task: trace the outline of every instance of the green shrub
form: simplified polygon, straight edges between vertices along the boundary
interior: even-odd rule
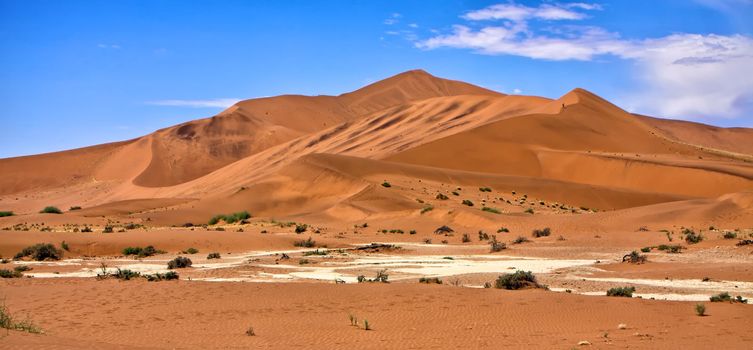
[[[647,253],[651,251],[651,247],[643,247],[642,249],[641,247],[641,252]]]
[[[657,247],[658,250],[668,252],[666,253],[671,253],[676,254],[681,252],[684,247],[680,245],[668,245],[662,244]]]
[[[609,289],[606,294],[607,296],[624,297],[628,297],[632,298],[632,296],[635,291],[635,287],[630,286],[632,287],[617,287]]]
[[[695,310],[697,315],[700,316],[705,316],[705,313],[706,309],[704,304],[703,303],[699,303],[695,305]]]
[[[15,214],[11,211],[0,211],[0,217],[14,216],[13,215]]]
[[[164,254],[165,251],[155,249],[152,245],[143,248],[141,247],[127,247],[122,250],[123,255],[136,255],[141,258],[146,257],[152,256],[158,254]]]
[[[19,272],[24,272],[32,270],[32,269],[30,266],[26,265],[20,265],[15,267],[14,266],[14,271]]]
[[[37,334],[42,332],[40,328],[34,325],[30,320],[26,320],[18,321],[13,318],[4,302],[0,306],[0,328],[11,330],[15,330],[27,332]]]
[[[454,230],[448,226],[444,225],[435,230],[434,233],[437,234],[446,234],[454,232]]]
[[[685,241],[689,244],[696,244],[702,241],[704,237],[700,234],[696,234],[693,230],[687,229],[686,229],[682,232],[685,236]]]
[[[527,237],[521,236],[519,236],[511,242],[514,244],[519,244],[529,242],[531,241],[526,238]]]
[[[459,193],[455,191],[451,192],[451,194],[453,194],[455,196],[459,196]]]
[[[103,229],[103,233],[112,233],[113,231],[113,227],[109,225],[108,225]]]
[[[537,238],[541,237],[545,237],[550,236],[551,232],[550,228],[547,227],[543,229],[537,229],[533,230],[532,235],[533,237]]]
[[[192,262],[189,258],[185,257],[179,256],[174,259],[168,262],[168,269],[184,268],[192,266]]]
[[[497,209],[496,208],[483,206],[482,209],[482,211],[498,214],[501,214],[501,211]]]
[[[40,213],[57,214],[62,214],[62,212],[59,208],[52,206],[48,206],[46,207],[40,211]]]
[[[471,201],[466,199],[462,201],[462,204],[468,206],[474,206],[474,203]]]
[[[389,182],[385,181],[384,181],[381,185],[386,188],[390,188],[391,186],[391,184]]]
[[[117,271],[110,276],[114,277],[118,279],[127,280],[128,280],[136,278],[141,277],[141,273],[133,271],[132,270],[124,269],[117,268]]]
[[[388,283],[388,276],[387,271],[388,270],[385,269],[377,271],[377,274],[374,279],[368,279],[363,275],[358,275],[357,279],[359,283],[370,282],[375,282]]]
[[[478,237],[479,241],[489,240],[490,238],[488,234],[481,230],[479,230],[478,233]]]
[[[465,232],[462,236],[462,242],[465,243],[471,242],[471,240],[470,236],[466,233]]]
[[[294,242],[294,246],[299,247],[314,247],[315,245],[315,240],[314,242],[310,236],[307,240],[299,240]]]
[[[218,224],[221,220],[228,224],[230,224],[241,221],[249,219],[252,215],[247,211],[241,211],[243,212],[238,212],[227,215],[223,214],[216,215],[211,218],[207,224],[212,225]]]
[[[83,208],[80,206],[71,206],[69,209],[69,211],[73,211],[80,210]]]
[[[732,231],[725,231],[723,237],[725,239],[736,239],[737,237],[737,233]]]
[[[207,259],[221,259],[221,257],[220,253],[216,252],[214,252],[207,255]]]
[[[70,251],[69,245],[64,241],[62,241],[61,244],[61,248],[66,251]]]
[[[479,191],[484,192],[492,192],[492,189],[488,187],[481,187],[480,186]]]
[[[159,281],[166,280],[175,280],[179,279],[179,275],[177,272],[173,271],[169,271],[163,274],[161,273],[156,273],[152,275],[147,275],[143,276],[146,277],[149,282]]]
[[[440,193],[439,192],[436,196],[436,199],[441,200],[447,200],[450,198],[444,194]]]
[[[15,255],[14,259],[20,259],[26,257],[30,257],[34,260],[38,261],[51,260],[60,260],[62,256],[62,252],[49,243],[40,243],[26,248],[25,248],[20,252]]]
[[[523,288],[539,288],[541,287],[538,283],[535,276],[532,272],[519,270],[511,274],[504,274],[499,276],[495,283],[495,288],[502,289],[515,290]]]
[[[296,225],[295,232],[295,233],[299,234],[304,232],[307,231],[308,227],[308,225],[306,224],[298,224],[300,225]]]
[[[410,229],[409,234],[414,235],[418,232],[415,230],[411,230]]]
[[[0,278],[19,278],[23,276],[21,272],[20,271],[4,269],[0,269]]]
[[[319,250],[321,249],[317,249],[313,251],[308,251],[303,253],[303,256],[325,256],[329,254],[329,252],[325,249]]]
[[[529,208],[525,210],[525,213],[534,214],[534,210],[531,208]]]
[[[506,233],[510,232],[508,228],[504,227],[502,227],[496,231],[498,232],[496,233]]]
[[[743,297],[738,295],[738,296],[734,298],[727,292],[723,292],[716,295],[710,297],[710,301],[713,302],[720,302],[741,303],[747,303],[748,301],[747,299],[741,298]]]
[[[430,205],[428,206],[427,206],[421,209],[420,214],[423,214],[430,211],[434,209],[434,207]]]
[[[191,247],[192,248],[189,248],[185,251],[187,255],[188,254],[195,254],[199,253],[199,250],[195,248]]]

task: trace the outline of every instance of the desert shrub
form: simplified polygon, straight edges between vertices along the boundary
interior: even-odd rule
[[[306,224],[298,224],[295,229],[295,233],[299,234],[304,232],[307,231],[308,227],[308,225]]]
[[[462,242],[465,243],[471,242],[471,240],[470,236],[466,233],[465,232],[462,236]]]
[[[685,229],[684,231],[683,229],[683,235],[685,235],[685,241],[689,244],[695,244],[700,242],[703,240],[703,236],[700,234],[695,233],[694,231],[689,229]]]
[[[737,233],[732,231],[725,231],[723,235],[723,238],[726,239],[736,239],[737,237]]]
[[[444,225],[435,230],[434,233],[437,234],[445,234],[454,232],[454,230],[448,226]]]
[[[479,191],[484,192],[492,192],[492,189],[488,187],[481,187],[480,186]]]
[[[134,223],[127,223],[124,227],[125,229],[130,230],[139,229],[137,228],[143,227],[142,225]]]
[[[141,273],[127,269],[123,269],[117,268],[117,271],[114,273],[110,275],[115,278],[124,280],[128,280],[136,278],[141,277]]]
[[[40,213],[57,214],[62,214],[62,212],[59,208],[52,206],[47,206],[40,211]]]
[[[636,251],[632,251],[630,254],[624,255],[622,261],[637,264],[641,264],[646,262],[647,261],[647,257],[646,256],[641,254]]]
[[[607,296],[624,297],[630,297],[630,299],[635,291],[635,287],[630,286],[632,287],[615,287],[608,290],[606,294]]]
[[[27,332],[37,334],[42,332],[40,328],[35,325],[28,319],[24,320],[18,321],[13,318],[4,302],[0,306],[0,328],[11,330],[15,330]]]
[[[651,247],[643,247],[642,249],[641,247],[641,252],[647,253],[651,251]]]
[[[21,272],[20,271],[4,269],[0,269],[0,278],[19,278],[23,276]]]
[[[742,296],[738,296],[734,298],[727,292],[722,292],[709,298],[711,302],[725,302],[736,303],[734,302],[743,303],[747,303],[748,301],[747,299],[743,299]]]
[[[497,233],[506,233],[510,232],[508,228],[504,227],[502,227],[497,230]]]
[[[478,233],[478,237],[479,241],[488,240],[489,240],[490,237],[489,236],[487,233],[481,230],[479,230]]]
[[[537,288],[541,287],[538,283],[534,274],[529,271],[525,271],[519,270],[511,274],[504,274],[499,276],[495,282],[495,288],[502,289],[515,290],[523,288]]]
[[[666,253],[671,253],[676,254],[681,252],[684,247],[680,245],[668,245],[662,244],[657,247],[658,250],[668,252]]]
[[[245,333],[248,336],[254,336],[256,335],[253,327],[248,327]]]
[[[420,214],[423,214],[430,211],[434,209],[434,207],[430,205],[428,206],[427,206],[421,209]]]
[[[94,231],[90,228],[92,227],[84,226],[86,227],[82,228],[80,232],[92,232]]]
[[[187,254],[196,254],[200,251],[198,249],[191,247],[192,248],[188,248],[185,252]]]
[[[700,316],[705,316],[705,313],[706,309],[704,304],[703,303],[699,303],[695,305],[695,310],[697,315]]]
[[[69,251],[70,249],[68,244],[64,241],[62,241],[61,244],[61,248],[66,251]]]
[[[374,279],[368,279],[363,275],[358,275],[357,279],[359,283],[371,282],[375,282],[388,283],[388,278],[389,276],[386,269],[383,269],[378,271]]]
[[[329,254],[329,252],[325,249],[319,250],[321,249],[317,249],[313,251],[304,252],[303,255],[304,256],[324,256]]]
[[[425,239],[422,241],[426,244],[432,244],[432,240],[428,238],[426,239]]]
[[[753,244],[753,240],[749,239],[743,239],[745,240],[741,240],[735,244],[737,245],[735,246],[742,246],[751,245]]]
[[[30,266],[26,265],[20,265],[15,267],[14,266],[14,271],[20,272],[24,272],[32,270],[32,269]]]
[[[434,284],[442,284],[442,280],[440,278],[436,277],[422,277],[419,279],[419,283]]]
[[[451,194],[453,194],[455,196],[459,196],[459,193],[455,191],[451,192]]]
[[[526,238],[527,237],[522,236],[518,236],[517,238],[512,241],[512,244],[519,244],[529,242],[531,241]]]
[[[166,251],[159,250],[150,245],[144,248],[140,247],[127,247],[122,250],[123,255],[135,255],[142,258],[152,256],[158,254],[164,254]]]
[[[529,208],[525,210],[525,213],[534,214],[534,210],[531,208]]]
[[[536,238],[550,236],[551,232],[550,228],[547,227],[543,229],[537,229],[533,230],[532,235],[532,236]]]
[[[103,233],[112,233],[113,231],[113,227],[109,225],[108,225],[103,229]]]
[[[498,214],[501,214],[501,211],[498,209],[491,207],[482,206],[482,211]]]
[[[444,194],[440,193],[438,193],[435,198],[439,200],[447,200],[450,198]]]
[[[163,274],[161,273],[156,273],[152,275],[145,275],[146,279],[150,282],[166,280],[175,280],[179,279],[179,275],[177,272],[173,271],[169,271]]]
[[[179,256],[174,259],[168,262],[168,269],[184,268],[192,266],[192,262],[189,258],[185,257]]]
[[[15,255],[14,259],[20,259],[26,257],[32,257],[30,258],[37,261],[52,260],[60,260],[62,256],[62,252],[49,243],[40,243],[35,245],[25,248],[20,252]]]
[[[69,209],[69,211],[73,211],[80,210],[83,208],[80,206],[71,206]]]
[[[415,230],[411,230],[410,229],[409,234],[414,235],[418,232]]]
[[[11,211],[0,211],[0,217],[14,216],[13,215],[15,214]]]
[[[497,240],[496,235],[492,235],[491,241],[490,242],[490,246],[491,252],[498,252],[502,250],[506,249],[506,244]]]
[[[299,247],[314,247],[315,245],[315,240],[314,242],[310,236],[307,240],[298,240],[294,242],[294,246]]]
[[[468,206],[474,206],[474,203],[471,201],[466,199],[462,201],[462,204]]]
[[[391,184],[389,182],[385,181],[384,181],[381,185],[386,188],[390,188],[391,186]]]
[[[220,253],[218,252],[214,252],[207,255],[207,259],[220,259],[221,257]]]
[[[223,214],[216,215],[211,218],[208,223],[210,225],[214,225],[218,223],[222,220],[226,223],[230,224],[248,219],[252,216],[248,211],[242,211],[227,215]]]

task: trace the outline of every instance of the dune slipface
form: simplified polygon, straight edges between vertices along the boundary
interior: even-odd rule
[[[745,326],[753,323],[753,309],[743,301],[753,296],[753,129],[727,128],[632,114],[588,91],[577,88],[556,99],[503,94],[415,69],[338,96],[287,95],[241,101],[213,117],[189,121],[131,140],[34,156],[0,159],[0,254],[7,277],[0,279],[0,295],[15,320],[28,314],[30,326],[16,326],[0,343],[0,348],[262,348],[571,348],[587,342],[598,347],[671,348],[750,348],[753,340]],[[633,290],[631,298],[607,297],[607,290],[612,294]],[[730,298],[716,304],[708,298],[729,292]],[[698,302],[705,303],[706,317],[696,316]]]

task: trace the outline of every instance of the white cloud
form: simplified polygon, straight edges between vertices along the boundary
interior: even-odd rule
[[[400,13],[392,13],[388,18],[383,21],[384,24],[389,25],[393,25],[399,22],[399,18],[403,17],[402,16]]]
[[[220,98],[216,99],[209,99],[189,100],[175,99],[152,101],[146,103],[150,105],[167,106],[187,107],[196,108],[226,108],[240,101],[240,99],[230,98]]]
[[[513,94],[517,95],[522,93],[522,90],[518,88],[514,88],[512,91],[512,95]]]
[[[640,91],[625,98],[627,104],[636,111],[670,117],[699,119],[704,118],[734,118],[753,113],[753,79],[747,78],[753,76],[753,38],[744,35],[676,34],[664,37],[628,40],[599,27],[573,25],[545,26],[534,25],[533,20],[578,20],[586,16],[577,10],[600,10],[600,6],[595,4],[573,3],[562,5],[543,5],[534,8],[512,3],[495,5],[461,16],[475,24],[479,21],[498,21],[484,26],[454,25],[450,33],[441,34],[416,42],[417,47],[423,49],[453,48],[468,49],[481,54],[494,55],[512,55],[544,60],[559,61],[570,60],[589,61],[601,56],[610,56],[635,62],[639,72]],[[733,0],[723,1],[701,0],[711,2],[744,2],[753,0]]]
[[[98,48],[105,49],[121,49],[121,46],[116,44],[103,44],[101,43],[97,45]]]

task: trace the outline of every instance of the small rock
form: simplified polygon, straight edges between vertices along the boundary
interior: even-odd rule
[[[577,345],[582,346],[589,346],[592,344],[588,341],[584,340],[577,343],[579,344]]]
[[[618,325],[618,329],[626,329],[627,327],[627,325],[623,323],[622,323]]]

